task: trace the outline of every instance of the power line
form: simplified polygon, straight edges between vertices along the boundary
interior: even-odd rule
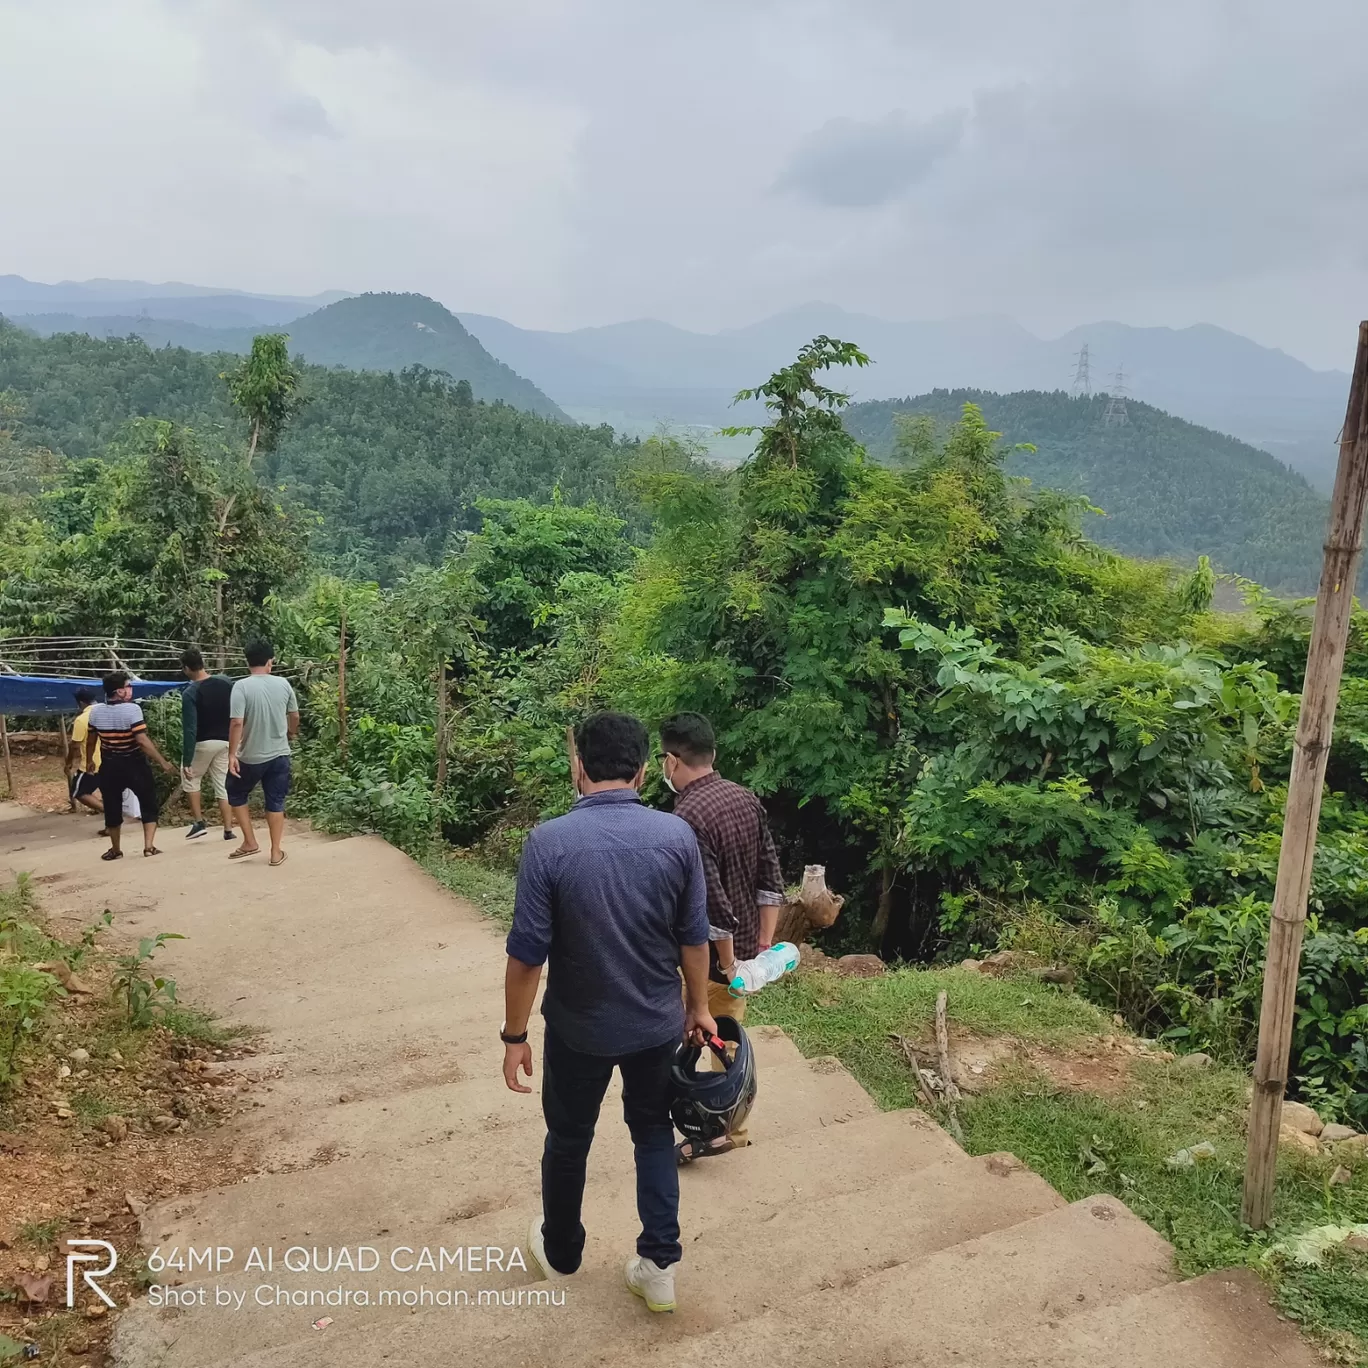
[[[1125,400],[1128,392],[1125,382],[1123,366],[1118,366],[1110,390],[1108,403],[1103,415],[1103,426],[1115,427],[1128,425],[1128,414]]]
[[[1091,388],[1089,347],[1088,343],[1084,342],[1075,358],[1075,368],[1071,388],[1071,392],[1074,397],[1091,397],[1092,392]]]

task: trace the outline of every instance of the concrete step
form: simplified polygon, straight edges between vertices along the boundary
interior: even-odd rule
[[[513,1148],[539,1145],[542,1119],[537,1097],[511,1093],[502,1082],[497,1058],[478,1075],[462,1081],[295,1114],[256,1113],[261,1119],[242,1118],[242,1143],[260,1148],[266,1166],[303,1166],[325,1157],[383,1155],[389,1163],[399,1151],[463,1138],[497,1166]],[[818,1059],[761,1069],[760,1090],[751,1130],[757,1140],[870,1115],[876,1110],[873,1101],[835,1059]],[[604,1105],[608,1114],[617,1109],[616,1077]],[[614,1127],[606,1135],[622,1134],[622,1143],[627,1143],[625,1128]]]
[[[536,1097],[522,1097],[535,1119],[517,1136],[517,1144],[474,1150],[465,1137],[397,1151],[379,1165],[367,1155],[292,1172],[277,1172],[152,1205],[142,1219],[142,1238],[148,1250],[156,1245],[288,1245],[326,1237],[336,1244],[405,1233],[438,1212],[440,1224],[454,1223],[511,1205],[539,1184],[543,1131]],[[959,1146],[920,1111],[867,1115],[815,1131],[833,1146],[851,1145],[851,1152],[873,1174],[884,1171],[877,1154],[884,1145],[902,1172],[959,1154]],[[814,1127],[803,1125],[803,1112],[785,1107],[778,1092],[770,1126],[754,1132],[767,1142],[725,1157],[727,1164],[776,1163]],[[626,1128],[606,1100],[590,1157],[590,1178],[620,1170],[632,1150]],[[762,1072],[804,1061],[786,1035],[770,1026],[752,1032]],[[736,1168],[702,1163],[688,1171],[689,1186],[697,1187],[720,1181]],[[786,1170],[795,1186],[803,1181],[798,1166]]]
[[[1269,1301],[1268,1289],[1251,1269],[1226,1269],[1141,1295],[1070,1320],[1044,1337],[1016,1335],[996,1342],[992,1362],[1002,1368],[1169,1368],[1170,1364],[1206,1368],[1314,1368],[1324,1362],[1312,1349],[1294,1324],[1280,1317]]]
[[[711,1332],[817,1293],[828,1285],[852,1286],[872,1272],[1063,1206],[1062,1199],[1039,1178],[1005,1158],[959,1158],[871,1183],[839,1148],[809,1155],[859,1187],[818,1198],[810,1193],[789,1197],[764,1165],[739,1166],[711,1201],[685,1191],[686,1251],[679,1278],[687,1298],[667,1328],[672,1341]],[[593,1363],[611,1343],[615,1362],[626,1364],[654,1347],[661,1327],[624,1296],[597,1297],[600,1289],[620,1289],[622,1266],[638,1231],[629,1174],[593,1194],[593,1227],[584,1267],[568,1285],[595,1299],[592,1311],[557,1318],[554,1351],[564,1363]],[[391,1336],[420,1337],[454,1330],[448,1310],[409,1312],[400,1307],[351,1307],[338,1311],[334,1323],[353,1340],[344,1363],[392,1345]],[[476,1317],[459,1321],[461,1355],[468,1362],[535,1361],[547,1329],[537,1317],[525,1317],[510,1327]],[[313,1349],[304,1323],[325,1312],[306,1307],[259,1311],[249,1333],[270,1336],[283,1361],[293,1363]],[[505,1248],[520,1241],[536,1205],[471,1224]],[[524,1275],[487,1274],[445,1279],[444,1285],[526,1292],[532,1285]],[[208,1368],[214,1343],[206,1342],[204,1358],[188,1356],[187,1320],[176,1321],[178,1366]],[[399,1278],[391,1271],[368,1280],[376,1299],[381,1288],[435,1286],[431,1274]],[[251,1363],[252,1357],[239,1318],[233,1346]],[[261,1341],[254,1354],[263,1355],[272,1345]],[[367,1280],[347,1277],[347,1286],[365,1285]],[[207,1329],[214,1312],[198,1313]],[[813,1258],[815,1238],[822,1257]],[[841,1178],[826,1179],[836,1189]]]
[[[749,1362],[799,1368],[880,1368],[886,1365],[926,1368],[952,1363],[965,1368],[999,1368],[992,1342],[1010,1335],[1039,1342],[1050,1327],[1173,1281],[1172,1248],[1115,1198],[1095,1197],[888,1270],[849,1288],[837,1287],[770,1312],[746,1324],[745,1351]],[[710,1368],[737,1342],[723,1331],[689,1340],[650,1359],[652,1368]],[[349,1361],[341,1356],[333,1361],[341,1368]]]
[[[1040,1327],[1163,1283],[1170,1275],[1170,1250],[1150,1232],[1138,1249],[1117,1214],[1109,1221],[1066,1207],[955,1244],[939,1245],[906,1201],[885,1200],[878,1213],[863,1211],[871,1255],[889,1230],[915,1252],[905,1262],[885,1254],[881,1272],[873,1258],[847,1272],[826,1265],[827,1242],[845,1222],[850,1199],[837,1199],[831,1210],[819,1205],[803,1210],[781,1239],[739,1249],[735,1231],[727,1228],[712,1247],[707,1236],[691,1249],[679,1276],[680,1309],[671,1317],[652,1316],[622,1286],[620,1266],[587,1270],[565,1284],[538,1284],[522,1289],[523,1303],[477,1310],[420,1309],[405,1319],[362,1325],[323,1344],[315,1334],[231,1360],[225,1368],[354,1368],[384,1360],[418,1368],[448,1364],[454,1351],[465,1362],[527,1368],[587,1368],[591,1365],[642,1363],[658,1368],[712,1368],[741,1354],[754,1364],[863,1368],[973,1362],[971,1346],[982,1336],[1031,1322]],[[531,1295],[547,1288],[565,1293],[562,1306],[532,1305]],[[887,1196],[905,1200],[930,1173],[915,1176]],[[982,1170],[965,1190],[982,1192],[986,1177]],[[848,1258],[850,1233],[838,1237]],[[953,1241],[953,1222],[943,1236]]]

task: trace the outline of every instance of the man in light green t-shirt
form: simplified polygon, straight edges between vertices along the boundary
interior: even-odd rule
[[[270,866],[279,866],[286,857],[281,845],[284,826],[284,807],[291,781],[290,744],[299,726],[298,700],[289,681],[273,675],[274,651],[269,641],[255,640],[245,648],[250,675],[233,683],[229,707],[228,800],[243,841],[228,857],[237,860],[259,853],[248,806],[252,790],[260,782],[270,837]]]

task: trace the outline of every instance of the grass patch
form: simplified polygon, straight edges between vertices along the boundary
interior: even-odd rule
[[[55,1240],[64,1223],[59,1219],[48,1219],[41,1221],[25,1222],[17,1228],[16,1237],[19,1243],[33,1247],[42,1248],[50,1246]]]
[[[423,857],[420,862],[425,870],[447,889],[473,903],[487,916],[503,927],[511,926],[516,888],[516,876],[493,868],[475,859],[438,852]]]
[[[27,872],[20,872],[15,875],[13,883],[0,886],[0,953],[12,955],[20,961],[31,963],[55,957],[56,953],[65,948],[46,934],[32,919],[36,916],[36,897],[31,877]]]
[[[1316,1330],[1317,1336],[1333,1362],[1360,1366],[1368,1361],[1365,1348],[1368,1344],[1368,1254],[1360,1251],[1331,1251],[1320,1267],[1304,1268],[1290,1266],[1284,1269],[1276,1297],[1277,1304],[1284,1313]]]
[[[770,987],[748,1007],[747,1020],[780,1026],[790,1034],[805,1055],[837,1055],[885,1110],[917,1105],[915,1083],[901,1051],[887,1039],[891,1032],[918,1038],[932,1027],[937,993],[948,991],[951,1017],[956,1024],[987,1036],[1009,1036],[1056,1046],[1116,1030],[1108,1016],[1081,998],[1056,991],[1032,980],[998,979],[958,969],[926,970],[899,969],[874,979],[854,979],[825,974],[795,974]]]
[[[215,1014],[198,1008],[176,1004],[164,1007],[157,1022],[174,1035],[201,1045],[220,1048],[249,1039],[258,1033],[251,1026],[223,1024]]]
[[[1368,1221],[1368,1170],[1361,1165],[1348,1184],[1329,1186],[1334,1161],[1284,1151],[1280,1157],[1274,1221],[1268,1233],[1253,1237],[1239,1222],[1244,1158],[1245,1075],[1233,1069],[1190,1070],[1158,1061],[1136,1060],[1131,1088],[1115,1099],[1062,1090],[1038,1075],[1023,1074],[960,1106],[969,1151],[977,1154],[1009,1149],[1072,1201],[1104,1191],[1120,1198],[1175,1245],[1180,1271],[1190,1276],[1223,1266],[1258,1262],[1270,1243],[1288,1233],[1317,1225]],[[1216,1157],[1191,1169],[1170,1168],[1165,1161],[1177,1151],[1207,1140],[1216,1148]]]
[[[1009,1069],[989,1091],[963,1099],[958,1109],[970,1154],[1011,1151],[1071,1201],[1106,1192],[1120,1199],[1173,1244],[1180,1273],[1190,1277],[1222,1266],[1253,1265],[1268,1277],[1284,1312],[1300,1320],[1337,1363],[1368,1366],[1368,1256],[1340,1253],[1316,1269],[1267,1258],[1270,1246],[1290,1234],[1320,1225],[1368,1222],[1368,1163],[1358,1163],[1347,1184],[1329,1184],[1336,1160],[1286,1150],[1280,1155],[1275,1219],[1269,1231],[1254,1235],[1240,1224],[1247,1074],[1228,1067],[1186,1068],[1175,1062],[1135,1057],[1126,1091],[1111,1097],[1066,1089],[1030,1068]],[[952,1022],[984,1036],[1006,1036],[1064,1049],[1091,1037],[1118,1033],[1109,1016],[1076,997],[1027,980],[998,980],[950,968],[936,971],[898,970],[868,981],[815,974],[795,976],[767,989],[748,1009],[748,1019],[783,1026],[806,1055],[837,1055],[885,1109],[919,1105],[911,1072],[889,1033],[923,1038],[932,1027],[936,994],[947,989]],[[1171,1168],[1167,1158],[1205,1140],[1215,1146],[1215,1157],[1190,1169]]]
[[[71,1110],[80,1121],[87,1125],[94,1125],[117,1110],[114,1106],[98,1095],[88,1090],[83,1090],[73,1094],[70,1099]]]

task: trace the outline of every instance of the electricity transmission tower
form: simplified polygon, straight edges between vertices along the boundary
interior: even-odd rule
[[[1107,427],[1116,427],[1128,425],[1128,416],[1125,399],[1128,392],[1125,384],[1123,367],[1118,366],[1109,394],[1109,400],[1103,415],[1103,425]]]
[[[1089,345],[1085,342],[1081,347],[1075,358],[1076,363],[1072,382],[1071,391],[1073,397],[1091,397],[1090,361],[1089,356]]]

